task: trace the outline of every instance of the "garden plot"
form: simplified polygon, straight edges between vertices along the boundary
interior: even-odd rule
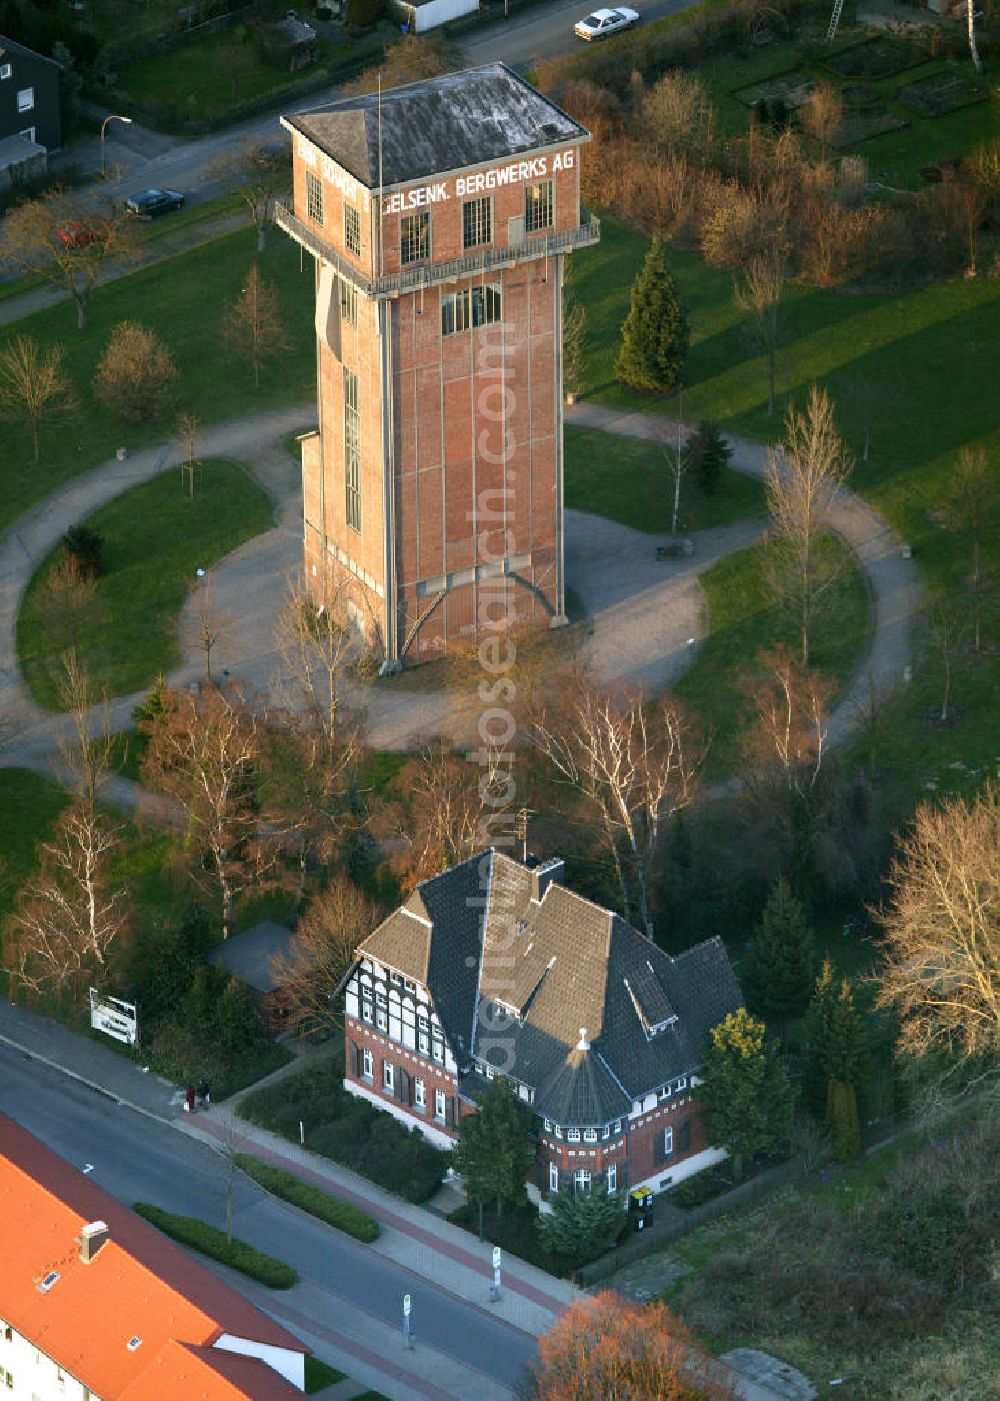
[[[942,71],[917,80],[899,89],[897,98],[922,116],[928,118],[940,116],[988,99],[987,91],[968,77],[947,71]]]
[[[741,103],[752,108],[758,101],[780,99],[790,108],[799,108],[805,103],[817,85],[817,77],[807,69],[797,68],[776,74],[733,92],[732,96]]]
[[[888,132],[906,128],[909,123],[888,110],[885,106],[880,103],[860,110],[849,111],[845,114],[838,132],[832,143],[837,150],[846,149]]]
[[[850,79],[882,79],[927,62],[927,53],[888,36],[877,36],[844,49],[828,57],[824,63],[825,67],[840,77]]]

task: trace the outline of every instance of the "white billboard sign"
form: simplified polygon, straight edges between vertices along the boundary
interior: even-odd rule
[[[95,988],[90,988],[90,1015],[92,1028],[129,1045],[137,1045],[137,1005],[109,996],[100,994]]]

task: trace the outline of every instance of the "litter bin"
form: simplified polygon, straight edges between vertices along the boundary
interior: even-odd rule
[[[635,1231],[640,1232],[653,1224],[654,1218],[654,1195],[651,1189],[644,1187],[640,1187],[631,1190],[628,1198],[628,1214]]]

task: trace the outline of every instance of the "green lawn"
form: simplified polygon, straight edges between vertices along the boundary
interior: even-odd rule
[[[744,317],[733,304],[731,276],[689,253],[668,252],[691,321],[692,343],[685,370],[685,412],[692,418],[713,417],[728,431],[764,441],[780,440],[786,401],[801,402],[810,383],[817,380],[831,391],[845,440],[860,459],[866,421],[851,393],[861,381],[885,386],[885,407],[872,424],[871,461],[858,463],[852,483],[909,541],[929,591],[960,588],[968,565],[960,540],[936,519],[945,503],[956,452],[965,443],[979,445],[1000,459],[1000,396],[997,392],[994,348],[1000,316],[1000,282],[956,279],[895,292],[826,291],[794,286],[787,297],[785,335],[779,370],[779,404],[768,418],[765,365],[747,351]],[[908,804],[945,775],[952,786],[971,786],[975,776],[996,762],[995,695],[1000,693],[1000,651],[965,660],[959,665],[954,700],[966,709],[958,725],[941,730],[928,724],[927,712],[939,690],[940,664],[923,645],[918,623],[915,682],[897,704],[882,751],[883,780],[896,785]],[[589,339],[583,394],[609,404],[669,413],[675,402],[625,391],[614,380],[613,366],[631,285],[648,243],[642,234],[606,216],[600,246],[574,254],[573,288],[588,310]],[[992,539],[985,550],[994,573],[1000,564],[1000,540]],[[960,759],[966,769],[948,768]]]
[[[49,581],[62,556],[61,545],[44,560],[26,591],[18,623],[18,648],[23,674],[37,701],[48,709],[58,709],[59,657],[71,644],[88,667],[95,688],[114,697],[144,688],[179,663],[178,616],[196,581],[196,568],[207,567],[273,524],[272,502],[263,490],[238,465],[219,460],[204,463],[199,490],[193,498],[183,494],[178,468],[122,494],[88,518],[87,524],[104,538],[106,574],[97,583],[93,598],[72,615],[55,613]]]
[[[660,446],[636,439],[614,437],[601,431],[569,426],[565,431],[565,506],[608,517],[633,528],[654,533],[670,532],[672,522],[673,488]],[[685,530],[699,530],[767,512],[763,483],[728,469],[721,478],[717,492],[709,496],[702,492],[693,473],[683,479],[679,526]]]
[[[13,322],[4,335],[28,334],[45,343],[62,343],[79,408],[42,431],[41,463],[34,464],[28,432],[16,426],[6,426],[0,478],[3,488],[0,516],[0,530],[65,481],[111,458],[120,445],[132,450],[167,439],[173,431],[173,421],[140,429],[126,426],[110,415],[93,394],[92,379],[112,328],[123,319],[134,319],[156,330],[165,341],[180,372],[177,391],[178,407],[191,410],[206,424],[287,403],[311,401],[315,395],[314,292],[311,264],[300,274],[298,251],[286,238],[275,236],[261,260],[263,274],[277,286],[289,341],[288,349],[264,368],[260,390],[254,389],[251,367],[231,357],[221,342],[220,325],[225,305],[238,295],[256,250],[254,232],[249,227],[130,274],[96,290],[90,306],[87,329],[77,332],[73,307],[67,302]]]
[[[247,36],[242,43],[231,29],[165,50],[120,70],[115,82],[116,95],[130,104],[123,110],[142,110],[151,119],[183,120],[215,119],[223,116],[230,108],[288,87],[296,77],[308,79],[346,59],[354,50],[321,37],[316,44],[317,64],[293,76],[286,65],[268,62],[251,32],[246,34],[246,26],[238,26]]]
[[[344,1379],[346,1374],[330,1366],[315,1356],[307,1356],[305,1360],[305,1391],[306,1395],[312,1395]]]
[[[791,611],[776,600],[765,573],[765,546],[759,545],[731,554],[701,577],[709,612],[709,632],[691,667],[673,689],[691,709],[712,740],[706,768],[709,777],[731,774],[738,762],[740,739],[749,704],[743,686],[757,654],[782,642],[794,648],[797,638],[797,622]],[[864,577],[846,546],[833,535],[825,539],[824,549],[841,559],[842,571],[825,599],[823,613],[815,628],[811,646],[812,664],[841,689],[863,656],[869,637],[868,595]]]
[[[12,908],[18,889],[36,869],[35,851],[37,843],[50,837],[57,817],[68,801],[67,793],[52,781],[30,770],[15,768],[1,768],[0,773],[0,896],[0,921],[4,921]],[[0,987],[6,988],[6,977],[0,972]]]

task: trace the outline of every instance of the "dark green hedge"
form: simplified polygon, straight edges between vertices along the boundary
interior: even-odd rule
[[[366,1243],[372,1243],[380,1234],[380,1224],[374,1218],[358,1208],[311,1184],[305,1182],[289,1172],[264,1163],[250,1155],[236,1154],[235,1159],[241,1170],[270,1192],[334,1227]]]
[[[194,1218],[165,1211],[148,1203],[137,1202],[132,1205],[134,1211],[173,1239],[227,1265],[272,1288],[287,1289],[297,1282],[298,1276],[294,1268],[284,1262],[269,1256],[235,1237],[230,1244],[224,1231]]]

